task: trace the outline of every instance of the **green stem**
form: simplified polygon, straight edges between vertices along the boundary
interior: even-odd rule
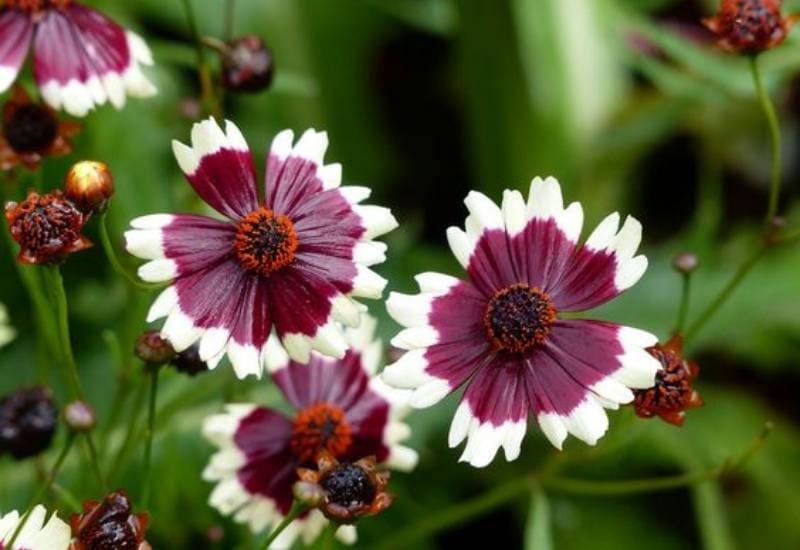
[[[339,527],[339,524],[332,521],[330,521],[323,531],[322,540],[322,550],[332,550],[335,545],[335,535]]]
[[[145,439],[143,487],[142,506],[146,509],[149,504],[149,500],[151,492],[151,474],[152,468],[151,464],[152,452],[152,444],[155,431],[156,415],[156,404],[157,400],[159,367],[152,367],[150,373],[150,390],[148,412],[147,427]]]
[[[761,245],[739,268],[734,274],[730,281],[690,326],[684,336],[684,344],[694,337],[713,316],[727,300],[768,250],[767,246]]]
[[[85,432],[85,440],[88,452],[98,484],[100,490],[105,493],[107,489],[107,487],[100,465],[99,455],[92,436],[90,432]]]
[[[64,361],[70,381],[73,387],[73,392],[77,400],[85,401],[84,394],[72,348],[68,315],[68,304],[63,282],[63,278],[58,266],[45,266],[46,279],[50,285],[50,289],[56,305],[56,316],[63,361]]]
[[[223,38],[226,42],[232,39],[234,30],[235,10],[235,0],[226,0],[225,4]]]
[[[676,324],[676,333],[681,334],[684,330],[688,313],[688,309],[690,301],[691,281],[691,273],[682,273],[682,284],[681,297]]]
[[[80,514],[82,510],[81,504],[78,498],[70,491],[58,483],[54,481],[51,486],[51,492],[55,494],[59,499],[69,506],[73,513]]]
[[[769,226],[778,211],[781,177],[781,140],[779,123],[773,103],[770,99],[762,80],[757,56],[751,56],[750,63],[753,80],[758,99],[765,116],[769,129],[771,144],[771,175],[768,206],[765,218],[765,225]]]
[[[298,501],[294,501],[289,512],[276,528],[272,531],[264,542],[259,548],[263,550],[268,550],[270,546],[279,535],[298,517],[307,510],[307,507]]]
[[[107,213],[104,212],[99,218],[99,230],[102,246],[108,260],[115,272],[121,276],[133,287],[142,290],[148,291],[163,288],[164,285],[158,284],[145,283],[140,281],[134,276],[130,274],[122,264],[114,249],[107,226]]]
[[[128,417],[128,428],[124,439],[116,454],[112,467],[110,479],[116,480],[123,470],[123,468],[129,461],[129,456],[133,451],[138,431],[139,420],[142,412],[142,405],[144,400],[146,388],[146,383],[139,384]]]
[[[53,467],[48,474],[31,500],[26,511],[7,544],[7,548],[13,548],[16,540],[21,532],[34,508],[40,502],[51,486],[57,476],[60,469],[69,452],[74,441],[74,433],[69,433],[65,444]]]
[[[214,88],[210,70],[206,59],[203,45],[199,31],[194,11],[190,0],[182,0],[190,32],[196,48],[197,67],[198,77],[201,88],[201,98],[206,111],[217,118],[221,118],[221,112],[219,104],[215,96]]]

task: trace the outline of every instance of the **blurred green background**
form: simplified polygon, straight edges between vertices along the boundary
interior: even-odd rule
[[[461,273],[445,244],[445,227],[464,222],[463,196],[478,188],[498,201],[503,188],[525,189],[533,175],[557,175],[568,200],[583,201],[587,230],[613,209],[641,219],[650,269],[636,287],[592,315],[648,329],[666,339],[676,317],[681,279],[669,267],[674,253],[691,249],[703,262],[695,279],[690,318],[712,298],[756,244],[769,176],[768,138],[745,59],[716,52],[698,20],[717,10],[714,0],[236,0],[235,34],[257,33],[272,47],[276,61],[276,81],[266,94],[226,97],[226,116],[239,124],[259,160],[277,130],[327,129],[331,143],[327,159],[343,163],[345,182],[373,187],[373,203],[391,206],[402,227],[389,235],[390,259],[377,270],[390,280],[389,289],[414,291],[413,274],[428,270]],[[410,417],[421,461],[417,471],[392,477],[398,502],[388,513],[359,524],[361,548],[390,544],[416,548],[480,547],[591,550],[647,547],[651,549],[800,549],[800,368],[800,263],[796,246],[772,251],[688,350],[701,366],[699,388],[707,406],[688,413],[684,428],[637,419],[628,408],[610,414],[613,427],[594,452],[573,438],[566,443],[562,475],[585,479],[624,480],[712,468],[745,448],[767,419],[775,423],[774,433],[745,469],[732,476],[678,490],[634,496],[581,496],[550,490],[525,493],[489,511],[410,543],[399,537],[434,515],[536,469],[555,451],[533,427],[518,461],[507,465],[501,457],[483,471],[456,462],[461,449],[448,450],[445,437],[456,402],[452,399]],[[115,173],[117,191],[109,216],[116,245],[131,217],[148,213],[202,209],[173,160],[169,141],[188,139],[197,92],[193,50],[180,1],[140,0],[136,2],[89,2],[145,36],[158,64],[148,71],[161,91],[154,100],[131,100],[121,113],[107,106],[86,118],[73,155],[46,163],[42,188],[59,186],[70,163],[83,158],[103,160]],[[73,338],[87,392],[103,418],[102,462],[135,501],[141,493],[141,443],[135,439],[132,453],[119,450],[129,425],[141,436],[144,378],[129,352],[153,296],[132,290],[113,273],[98,246],[71,259],[64,268],[70,301]],[[231,399],[276,405],[280,400],[269,381],[237,383],[229,368],[191,379],[167,372],[159,398],[150,540],[155,548],[254,548],[249,532],[206,506],[211,487],[199,475],[212,450],[198,432],[203,418]],[[33,383],[38,373],[49,375],[62,405],[68,397],[55,365],[37,341],[34,314],[4,239],[0,268],[0,300],[7,305],[20,337],[0,352],[0,393]],[[797,197],[800,35],[762,57],[765,77],[781,118],[785,160],[783,210],[790,222],[800,222]],[[0,457],[0,511],[24,507],[36,484],[36,463],[16,463]],[[78,496],[99,496],[81,452],[69,460],[59,482]],[[202,33],[221,37],[224,1],[194,0]],[[371,304],[386,341],[397,329],[379,302]],[[786,2],[785,12],[800,10],[800,2]],[[115,394],[121,376],[131,389]],[[68,508],[54,496],[51,506]],[[51,465],[57,450],[43,458]]]

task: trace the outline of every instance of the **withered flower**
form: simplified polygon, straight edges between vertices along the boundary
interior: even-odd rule
[[[781,14],[781,0],[722,0],[719,11],[714,17],[702,20],[704,24],[716,35],[719,47],[737,53],[748,55],[755,55],[765,50],[776,47],[784,41],[791,27],[795,20],[795,16],[785,17]]]
[[[699,373],[699,368],[696,362],[686,360],[682,355],[682,343],[679,336],[674,336],[665,345],[657,344],[646,350],[660,362],[663,368],[657,372],[655,385],[647,389],[634,390],[635,397],[634,404],[636,414],[643,418],[648,418],[658,415],[665,421],[678,426],[683,424],[686,410],[703,406],[703,401],[699,394],[692,386]]]
[[[20,245],[20,251],[17,257],[18,261],[25,264],[60,264],[71,254],[91,247],[92,243],[81,233],[90,216],[84,214],[70,201],[64,197],[59,189],[43,195],[31,191],[22,203],[8,202],[5,207],[5,215],[14,240]]]
[[[93,501],[84,502],[82,514],[74,514],[70,521],[74,540],[68,550],[103,550],[107,549],[124,550],[152,550],[151,546],[144,538],[149,521],[147,514],[133,514],[131,505],[124,490],[118,490],[105,497],[101,502]]]
[[[352,524],[362,517],[376,515],[390,506],[394,500],[394,496],[384,491],[391,477],[388,471],[377,469],[375,457],[363,458],[353,463],[340,462],[327,452],[321,452],[317,464],[318,470],[303,468],[297,470],[300,481],[295,484],[294,494],[320,495],[318,508],[327,518],[339,524]]]
[[[0,138],[0,170],[10,170],[22,165],[34,171],[45,157],[54,156],[62,156],[70,153],[73,148],[69,138],[75,135],[81,127],[78,123],[59,120],[55,111],[45,104],[33,102],[27,92],[20,86],[15,86],[12,96],[3,106],[2,131]]]
[[[30,388],[20,389],[6,396],[0,400],[0,453],[9,452],[15,459],[21,459],[37,455],[45,450],[50,446],[58,422],[58,412],[54,402],[52,392],[47,388],[40,386]]]

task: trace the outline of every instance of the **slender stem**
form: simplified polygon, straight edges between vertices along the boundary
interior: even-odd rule
[[[143,486],[142,507],[147,508],[149,504],[149,500],[151,492],[151,470],[152,444],[155,430],[156,418],[156,404],[157,400],[159,367],[152,367],[150,373],[150,390],[148,411],[147,428],[145,436],[145,445]]]
[[[84,401],[84,394],[72,348],[68,315],[68,304],[63,282],[63,278],[58,266],[46,266],[46,272],[52,294],[55,301],[59,334],[63,359],[72,385],[75,397],[80,400]]]
[[[269,535],[262,545],[259,548],[263,550],[268,550],[270,546],[281,533],[298,517],[307,510],[307,507],[298,501],[294,501],[289,512],[280,523]]]
[[[340,525],[332,521],[331,520],[325,528],[323,532],[322,547],[323,550],[332,550],[335,545],[335,535]]]
[[[688,343],[713,316],[728,299],[766,252],[768,248],[762,245],[740,266],[728,283],[716,297],[690,326],[684,336],[684,344]]]
[[[102,246],[108,260],[115,272],[126,280],[132,287],[142,290],[152,290],[164,287],[160,284],[150,284],[141,282],[134,276],[130,274],[122,264],[117,255],[113,246],[107,226],[107,213],[102,213],[99,218],[99,230]]]
[[[214,88],[209,67],[206,58],[194,11],[190,0],[182,0],[184,7],[188,26],[194,42],[196,50],[198,78],[201,86],[201,98],[205,107],[208,112],[218,118],[221,118],[221,112],[219,104],[215,96]]]
[[[226,0],[225,4],[223,37],[226,42],[232,39],[234,30],[235,10],[235,0]]]
[[[688,309],[690,301],[691,281],[691,273],[682,273],[682,284],[681,297],[676,324],[676,333],[681,334],[684,330],[688,313]]]
[[[11,538],[7,544],[7,548],[13,548],[16,540],[21,532],[34,508],[42,499],[44,495],[48,492],[69,452],[74,441],[74,434],[70,433],[67,437],[65,444],[53,467],[45,478],[30,502],[25,513],[16,528]]]
[[[760,105],[763,111],[769,128],[771,144],[771,175],[768,206],[764,224],[769,225],[777,213],[778,209],[781,178],[781,140],[779,123],[773,103],[770,99],[762,80],[757,56],[751,56],[750,61],[753,81]]]
[[[112,467],[110,478],[115,481],[122,471],[123,466],[127,464],[130,453],[132,453],[138,432],[139,421],[142,411],[142,405],[144,400],[146,388],[146,383],[143,383],[138,386],[128,418],[129,418],[128,428],[124,439],[116,454]]]
[[[674,489],[713,479],[719,478],[743,467],[763,445],[772,428],[772,424],[768,422],[742,453],[731,459],[726,460],[720,465],[706,471],[686,473],[662,478],[614,481],[597,481],[570,479],[555,475],[558,463],[556,459],[549,460],[535,472],[514,479],[483,494],[436,513],[430,514],[422,520],[393,534],[391,538],[376,547],[380,549],[407,548],[414,546],[414,542],[455,525],[459,525],[525,493],[538,484],[546,488],[571,493],[602,496],[623,495]]]
[[[69,506],[72,511],[77,514],[81,513],[82,509],[79,499],[70,491],[58,483],[54,481],[51,486],[51,492],[58,496],[59,499]]]
[[[106,492],[107,487],[100,465],[99,455],[91,433],[87,432],[85,435],[85,440],[90,459],[92,464],[95,476],[97,478],[98,486],[102,492]]]

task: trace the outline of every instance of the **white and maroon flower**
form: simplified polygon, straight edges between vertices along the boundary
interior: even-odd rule
[[[468,438],[461,460],[478,467],[489,465],[502,445],[507,461],[518,457],[529,413],[534,414],[545,436],[560,450],[568,432],[592,445],[606,432],[608,421],[604,409],[634,400],[630,388],[652,387],[659,363],[644,350],[658,341],[650,333],[605,322],[562,318],[559,313],[588,310],[612,299],[639,280],[648,265],[645,256],[634,256],[641,238],[641,225],[629,216],[620,230],[617,212],[604,219],[583,245],[577,244],[584,217],[578,202],[564,208],[557,180],[535,178],[527,202],[519,191],[505,191],[501,208],[483,194],[471,192],[465,201],[470,214],[466,220],[466,232],[451,226],[447,238],[456,257],[469,273],[468,281],[436,273],[423,273],[416,277],[422,293],[415,295],[392,293],[386,305],[391,316],[406,327],[391,343],[408,352],[384,370],[383,379],[393,386],[414,389],[410,404],[419,408],[431,406],[462,385],[467,386],[450,428],[449,443],[452,448]]]
[[[117,108],[123,107],[127,95],[135,97],[149,97],[157,91],[142,72],[140,66],[153,64],[151,52],[140,36],[125,29],[99,12],[72,0],[5,0],[0,9],[0,92],[4,91],[15,81],[31,46],[33,50],[33,72],[44,100],[55,109],[63,109],[73,116],[84,116],[97,105],[101,105],[108,101]]]
[[[307,365],[292,361],[278,348],[270,351],[270,368],[273,380],[295,410],[290,417],[270,408],[248,404],[228,404],[225,413],[209,417],[204,424],[204,435],[220,449],[212,458],[204,473],[205,480],[218,482],[210,497],[210,504],[226,515],[233,514],[237,521],[248,524],[255,533],[277,523],[288,513],[293,501],[292,486],[298,481],[297,468],[315,465],[321,451],[325,450],[340,461],[352,461],[371,455],[392,468],[408,471],[416,465],[417,455],[415,451],[399,443],[409,435],[409,427],[401,421],[408,410],[407,403],[408,392],[391,388],[375,376],[382,350],[380,341],[373,340],[375,324],[373,319],[366,317],[358,329],[348,329],[347,335],[350,347],[342,360],[333,360],[314,353]],[[326,522],[321,513],[314,510],[288,528],[274,546],[281,548],[288,547],[299,535],[307,542],[314,539]],[[355,534],[351,528],[341,528],[338,534],[352,541]]]
[[[70,527],[54,513],[45,524],[47,513],[44,507],[40,505],[36,505],[14,542],[13,546],[9,546],[10,541],[14,534],[21,520],[20,515],[17,511],[13,511],[0,517],[0,550],[67,550],[70,543],[71,535]]]
[[[386,245],[371,240],[398,225],[388,209],[358,204],[371,193],[366,187],[341,186],[341,164],[322,164],[328,141],[326,133],[307,130],[293,147],[293,132],[286,130],[275,136],[268,156],[264,201],[259,202],[253,159],[243,136],[235,125],[227,121],[224,132],[211,118],[193,126],[191,147],[174,141],[175,157],[199,196],[227,219],[223,221],[203,216],[157,214],[134,219],[126,236],[128,252],[150,261],[139,269],[140,278],[150,282],[175,281],[154,302],[147,321],[167,317],[161,333],[180,352],[199,340],[199,357],[213,369],[226,352],[238,376],[261,375],[272,327],[291,357],[305,363],[312,348],[328,356],[343,358],[347,346],[340,324],[358,326],[364,306],[352,298],[379,298],[387,282],[367,267],[384,261]]]

